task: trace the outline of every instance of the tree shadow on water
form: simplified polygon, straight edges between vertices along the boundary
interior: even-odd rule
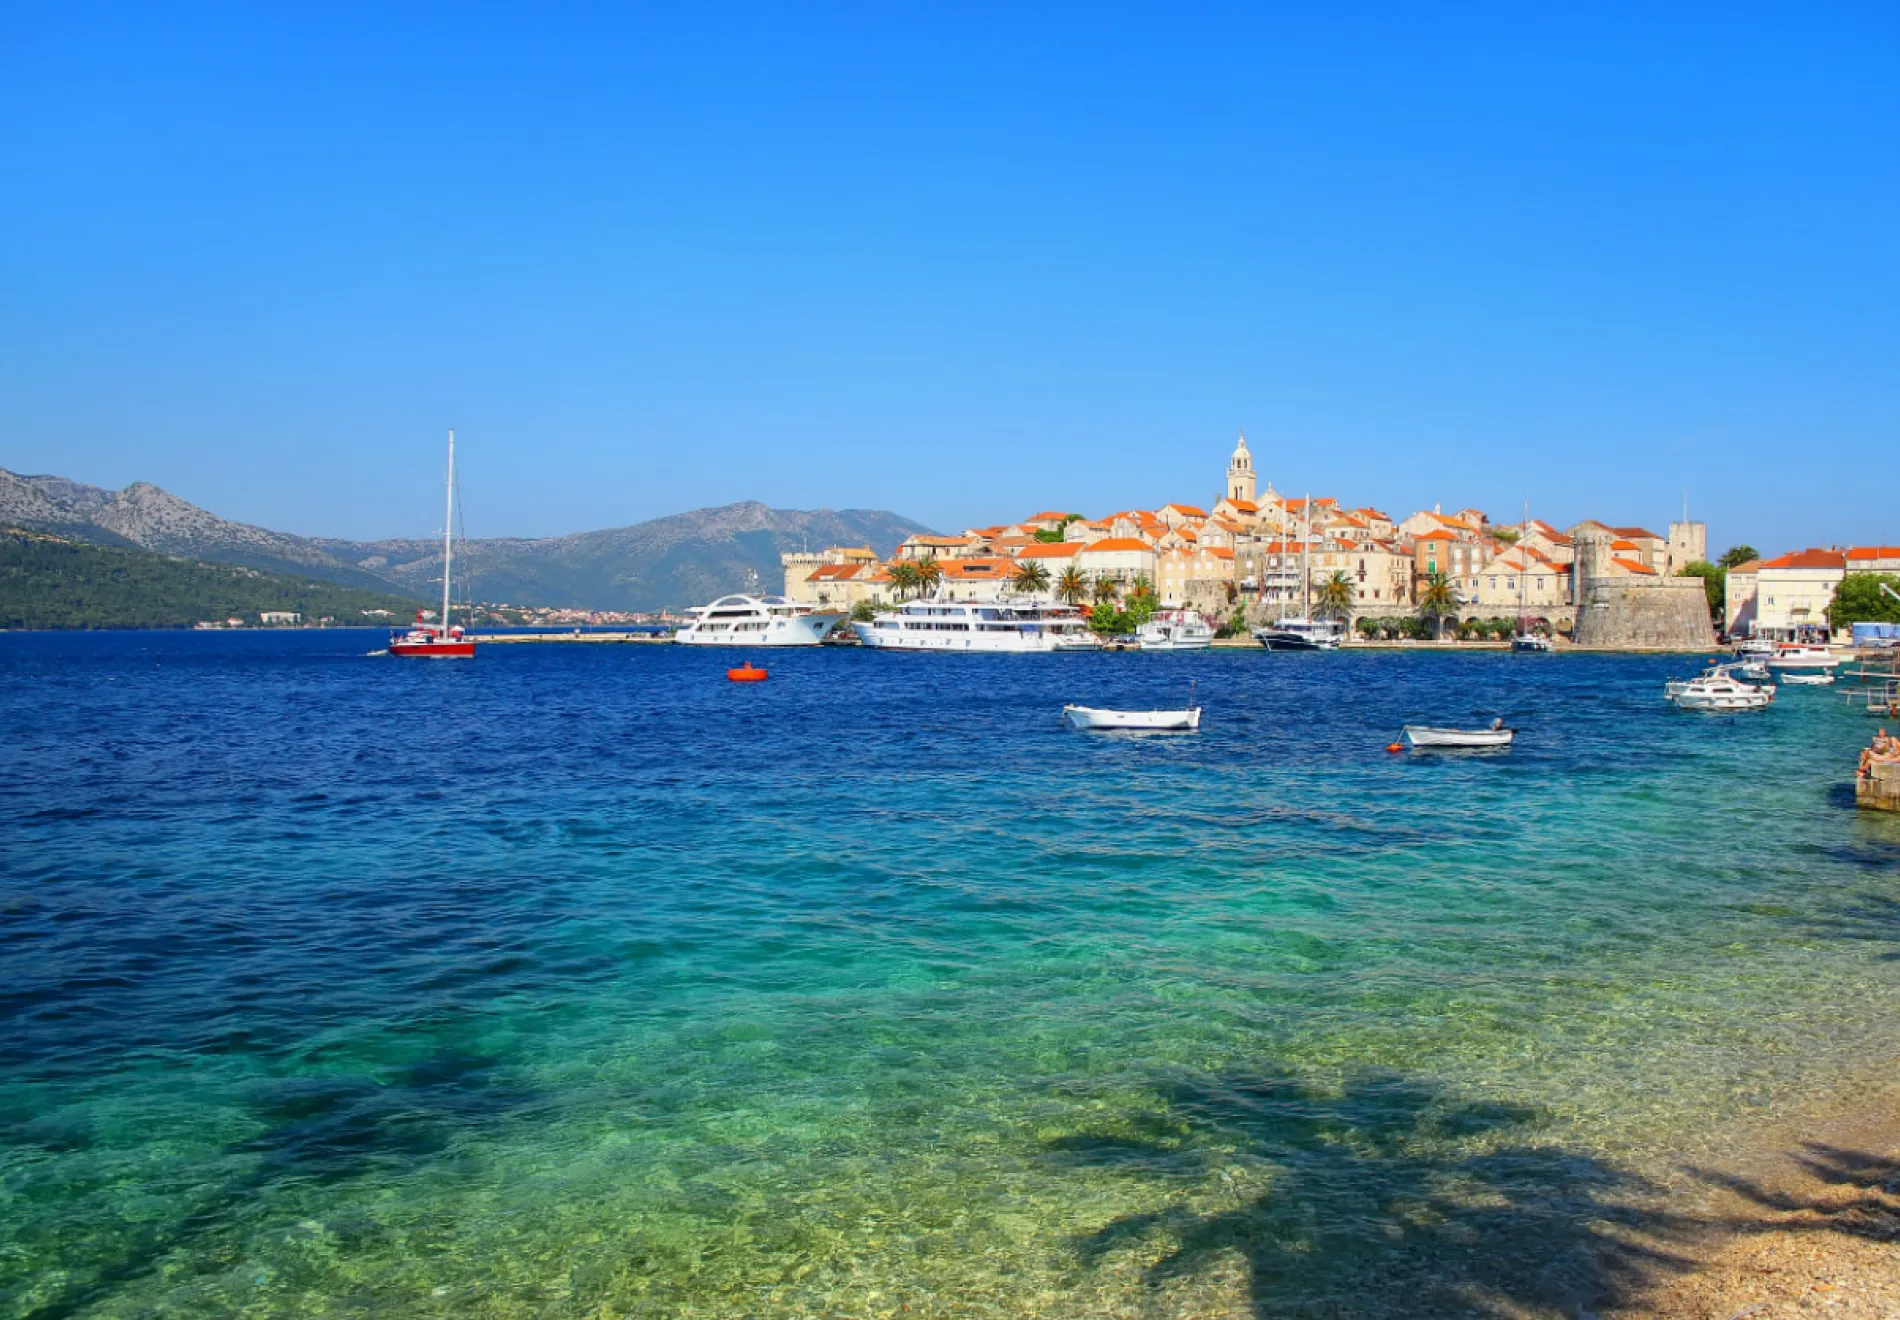
[[[1284,1074],[1191,1076],[1164,1085],[1159,1110],[1115,1131],[1074,1136],[1051,1143],[1052,1159],[1154,1180],[1177,1189],[1174,1207],[1115,1219],[1078,1243],[1084,1263],[1102,1266],[1124,1251],[1146,1261],[1144,1283],[1161,1294],[1197,1277],[1243,1265],[1252,1316],[1367,1320],[1391,1316],[1583,1316],[1639,1294],[1646,1284],[1689,1263],[1671,1244],[1696,1226],[1657,1207],[1657,1190],[1589,1155],[1536,1139],[1539,1116],[1526,1108],[1460,1101],[1428,1083],[1377,1071],[1326,1088]]]

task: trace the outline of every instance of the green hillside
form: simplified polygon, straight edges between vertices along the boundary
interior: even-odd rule
[[[239,617],[254,625],[262,611],[298,612],[307,623],[328,617],[340,624],[386,622],[363,614],[367,610],[387,610],[402,618],[416,607],[413,599],[231,565],[194,562],[138,550],[108,548],[10,528],[0,530],[0,629],[188,628],[200,621]]]

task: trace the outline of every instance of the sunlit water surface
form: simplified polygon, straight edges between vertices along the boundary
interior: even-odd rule
[[[0,636],[0,1314],[19,1316],[968,1316],[1388,1314],[1562,1306],[1610,1280],[1592,1254],[1630,1206],[1655,1206],[1761,1117],[1892,1055],[1900,988],[1900,830],[1851,807],[1851,757],[1872,726],[1828,691],[1792,689],[1763,717],[1689,716],[1658,699],[1688,659],[1425,654],[915,657],[840,651],[771,654],[766,684],[725,683],[729,654],[661,646],[488,646],[472,664],[369,659],[370,634]],[[1139,738],[1066,732],[1062,702],[1176,704],[1192,678],[1208,715],[1198,736]],[[1524,730],[1509,755],[1387,754],[1405,720],[1471,721],[1497,712]]]

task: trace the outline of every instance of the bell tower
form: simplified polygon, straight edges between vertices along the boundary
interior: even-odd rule
[[[1226,498],[1246,501],[1251,503],[1256,501],[1256,476],[1245,437],[1241,432],[1227,472]]]

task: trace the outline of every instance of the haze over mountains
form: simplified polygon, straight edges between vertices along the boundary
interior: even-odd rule
[[[891,512],[876,510],[780,510],[749,501],[655,519],[632,526],[540,539],[473,539],[458,541],[457,580],[469,569],[474,600],[525,605],[644,610],[700,604],[728,591],[781,589],[780,552],[838,544],[869,545],[884,556],[908,535],[930,530]],[[193,560],[235,564],[427,599],[440,589],[440,545],[433,539],[393,539],[370,542],[301,537],[225,520],[145,482],[113,492],[55,476],[24,476],[0,468],[0,523],[107,545],[132,546]]]

